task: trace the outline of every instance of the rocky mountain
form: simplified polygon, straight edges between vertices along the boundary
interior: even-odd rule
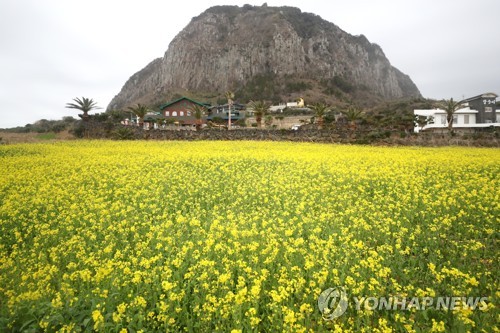
[[[409,77],[392,66],[379,46],[369,42],[365,36],[352,36],[335,25],[314,14],[303,13],[299,8],[258,6],[218,6],[210,8],[192,20],[171,42],[163,57],[156,59],[131,77],[111,102],[107,109],[119,109],[137,103],[156,105],[179,95],[184,95],[213,102],[223,97],[225,91],[230,90],[236,92],[236,99],[241,102],[264,99],[276,102],[292,99],[301,96],[307,100],[320,99],[329,102],[352,101],[368,103],[420,96],[419,90]]]

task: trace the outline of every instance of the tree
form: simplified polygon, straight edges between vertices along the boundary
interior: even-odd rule
[[[307,107],[309,107],[309,108],[315,112],[315,114],[317,121],[318,125],[318,129],[322,129],[323,128],[324,118],[325,114],[329,111],[329,106],[323,103],[316,103]]]
[[[147,107],[146,106],[138,103],[136,107],[129,107],[128,109],[135,114],[138,119],[138,125],[142,128],[144,124],[144,117],[148,112],[149,111]]]
[[[438,107],[443,109],[446,113],[448,130],[451,132],[452,131],[453,121],[454,115],[456,111],[463,107],[463,104],[460,102],[454,101],[452,97],[448,100],[443,100],[440,104],[439,102]]]
[[[420,130],[424,130],[422,129],[429,124],[433,124],[434,122],[434,117],[430,116],[419,115],[415,115],[414,118],[414,125],[420,127]]]
[[[249,106],[253,109],[256,120],[257,126],[259,129],[262,125],[262,119],[269,111],[270,105],[267,103],[263,101],[251,101]]]
[[[64,116],[62,119],[63,122],[67,124],[72,124],[77,120],[71,116]]]
[[[166,120],[165,118],[165,124],[169,126],[174,125],[175,123],[175,119],[171,118],[167,118]]]
[[[282,121],[285,117],[282,115],[277,115],[279,116],[275,116],[274,118],[279,121],[279,125],[281,128],[282,124]]]
[[[80,98],[75,98],[72,100],[76,103],[68,103],[66,104],[66,108],[76,109],[82,111],[83,113],[82,115],[78,115],[83,119],[81,120],[87,121],[89,118],[88,112],[96,109],[100,109],[101,108],[97,106],[97,102],[96,102],[92,99],[87,98],[85,97]]]
[[[197,132],[198,131],[200,131],[202,126],[202,118],[205,113],[206,109],[205,107],[198,104],[194,104],[189,108],[196,120],[195,124]]]
[[[228,117],[228,130],[232,129],[231,128],[231,109],[233,105],[234,93],[230,91],[225,92],[225,96],[228,102],[228,110],[229,108]]]
[[[157,127],[157,128],[161,128],[161,126],[165,123],[165,119],[161,118],[156,118],[155,123],[156,121]]]
[[[347,110],[343,111],[342,112],[342,113],[348,122],[349,122],[351,130],[355,130],[357,126],[355,123],[363,118],[363,112],[355,107],[354,106],[350,106]]]
[[[268,127],[272,125],[273,123],[273,117],[271,115],[267,115],[264,120],[265,125]]]

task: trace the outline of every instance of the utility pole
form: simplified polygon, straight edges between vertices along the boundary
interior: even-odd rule
[[[231,130],[231,108],[233,104],[234,94],[233,92],[229,91],[227,91],[225,95],[227,99],[228,103],[228,130]]]

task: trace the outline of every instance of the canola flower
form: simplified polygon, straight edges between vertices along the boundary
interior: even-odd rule
[[[456,148],[396,148],[264,142],[133,142],[79,141],[62,143],[0,146],[0,331],[35,331],[170,332],[252,332],[273,331],[296,332],[346,332],[495,331],[498,320],[498,250],[500,150],[496,149]],[[351,296],[489,296],[488,308],[480,310],[377,311],[348,307],[346,313],[332,321],[324,321],[316,306],[321,290],[343,285]]]

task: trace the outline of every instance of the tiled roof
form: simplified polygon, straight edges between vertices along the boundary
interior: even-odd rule
[[[159,109],[163,110],[167,107],[180,101],[184,99],[189,101],[195,104],[208,108],[209,108],[212,106],[208,103],[204,103],[196,101],[187,97],[182,97],[180,98],[175,100],[164,104],[160,105]]]

